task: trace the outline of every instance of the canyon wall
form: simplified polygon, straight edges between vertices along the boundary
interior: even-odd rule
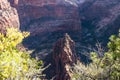
[[[62,35],[67,32],[68,33],[70,33],[70,35],[74,35],[74,37],[79,38],[80,34],[81,28],[81,23],[78,8],[75,6],[68,3],[63,0],[9,0],[12,6],[16,8],[18,12],[20,19],[20,29],[23,31],[29,31],[31,34],[29,38],[25,39],[25,42],[23,42],[25,46],[30,48],[34,48],[46,45],[51,45],[51,43],[55,42],[55,41],[62,36],[58,36],[58,35]],[[79,34],[79,35],[75,35],[75,34]],[[53,38],[54,36],[54,40]]]
[[[32,34],[28,38],[23,41],[24,45],[30,49],[42,49],[51,48],[54,42],[59,38],[65,33],[69,33],[73,39],[77,42],[78,45],[77,46],[79,49],[79,46],[94,45],[97,43],[95,42],[100,42],[104,44],[105,46],[108,41],[109,36],[113,34],[117,34],[120,27],[120,4],[119,0],[74,0],[8,0],[11,4],[11,6],[15,7],[17,9],[20,19],[20,23],[21,25],[20,29],[24,31],[28,31]]]
[[[83,30],[81,31],[85,32],[83,36],[84,38],[84,40],[86,40],[87,43],[90,43],[92,41],[89,40],[97,41],[97,40],[101,42],[106,42],[103,44],[106,44],[110,35],[115,34],[117,34],[120,27],[119,24],[120,26],[120,1],[118,0],[86,0],[86,2],[81,5],[79,5],[79,11],[81,16],[82,16],[81,20],[82,24],[82,28]],[[88,41],[90,41],[90,42],[87,42]]]
[[[107,43],[108,39],[108,38],[111,34],[115,34],[118,32],[120,19],[119,20],[120,14],[119,16],[120,8],[120,4],[119,0],[95,0],[7,0],[10,1],[12,6],[16,8],[18,12],[20,18],[21,30],[29,31],[31,32],[31,36],[26,40],[28,44],[30,41],[31,45],[28,47],[33,47],[38,46],[42,44],[37,45],[39,40],[39,43],[44,43],[44,41],[52,42],[54,41],[49,41],[46,39],[54,38],[51,36],[55,35],[56,37],[58,32],[60,36],[61,35],[62,35],[66,32],[67,32],[71,35],[73,33],[74,33],[73,38],[73,40],[75,36],[75,41],[77,41],[81,39],[82,43],[89,44],[89,43],[94,44],[98,41]],[[32,38],[36,39],[36,41],[32,39]],[[56,40],[55,38],[54,42]]]
[[[117,34],[120,27],[120,4],[119,0],[73,0],[8,0],[11,4],[11,6],[16,8],[18,12],[20,19],[20,29],[23,31],[29,31],[31,35],[26,39],[23,41],[24,46],[30,49],[34,49],[35,51],[33,55],[35,58],[35,55],[39,55],[39,54],[46,53],[51,52],[51,47],[52,49],[53,44],[58,38],[63,37],[64,32],[65,33],[68,33],[76,43],[77,52],[80,53],[83,51],[86,51],[86,48],[88,51],[88,47],[89,45],[93,46],[98,42],[99,42],[103,45],[106,46],[109,37],[113,34]],[[38,52],[39,52],[41,53],[38,54]],[[85,61],[84,58],[83,61]]]
[[[10,3],[6,0],[0,0],[0,32],[4,32],[7,26],[8,27],[12,27],[19,28],[20,24],[19,23],[19,19],[17,11],[15,8],[11,7]]]
[[[18,28],[20,26],[21,31],[28,31],[30,32],[30,36],[23,41],[24,46],[28,48],[29,49],[33,49],[35,50],[32,55],[32,57],[39,57],[39,59],[42,55],[42,58],[52,52],[51,49],[53,45],[53,43],[59,38],[64,36],[63,35],[63,34],[68,33],[76,43],[76,46],[72,42],[72,40],[67,40],[71,42],[76,48],[77,46],[77,53],[78,55],[83,52],[80,50],[87,51],[89,46],[87,45],[94,45],[97,43],[95,42],[100,42],[104,44],[106,46],[109,36],[113,34],[117,34],[120,27],[120,1],[118,0],[82,0],[82,3],[80,2],[81,0],[0,0],[0,32],[4,32],[5,28],[8,27],[14,27]],[[74,59],[75,57],[72,56],[72,53],[74,53],[71,48],[67,48],[66,51],[68,52],[65,52],[63,47],[69,47],[72,45],[71,44],[65,43],[69,45],[63,46],[64,42],[65,42],[63,38],[61,38],[55,45],[55,47],[53,51],[54,54],[50,56],[54,56],[54,58],[52,58],[55,67],[56,71],[53,71],[59,76],[55,78],[63,78],[64,76],[60,74],[65,74],[67,73],[67,66],[68,68],[72,65],[70,64],[75,62]],[[70,77],[69,75],[69,69],[68,71],[67,77],[64,78]],[[63,65],[62,66],[56,63],[59,62]],[[64,62],[66,64],[67,61],[68,65],[65,65],[64,66]],[[61,54],[58,58],[57,54]],[[63,68],[62,69],[58,67],[58,65]],[[64,58],[70,58],[65,60],[64,59]],[[60,70],[64,72],[60,73]],[[58,46],[62,46],[62,48],[60,47]]]

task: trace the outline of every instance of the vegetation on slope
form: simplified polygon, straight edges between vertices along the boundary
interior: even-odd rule
[[[43,71],[40,71],[42,67],[38,66],[38,62],[34,59],[31,59],[30,55],[26,52],[21,51],[15,47],[24,40],[23,39],[29,35],[29,33],[27,32],[21,32],[16,29],[12,28],[8,28],[6,34],[4,34],[0,33],[0,80],[32,80],[34,79],[39,80],[41,75],[39,74]],[[81,63],[77,64],[74,68],[75,68],[73,76],[73,80],[119,80],[120,78],[120,34],[116,36],[114,35],[113,34],[110,38],[110,42],[108,44],[108,51],[104,53],[101,53],[101,51],[97,51],[100,53],[92,52],[91,51],[91,56],[89,57],[93,60],[92,61],[90,64],[84,65]],[[39,66],[41,63],[42,62],[39,62]],[[100,50],[102,49],[97,49]]]
[[[40,71],[38,66],[37,65],[37,61],[33,59],[31,59],[30,55],[25,52],[23,52],[19,50],[16,48],[17,44],[21,43],[23,39],[29,35],[29,33],[27,32],[23,32],[23,33],[19,31],[17,30],[19,29],[10,28],[8,29],[7,30],[6,34],[4,34],[0,33],[0,80],[32,80],[35,76],[36,78],[37,73],[41,73],[38,71]]]
[[[73,75],[73,79],[78,80],[120,80],[120,32],[119,35],[115,36],[116,35],[112,35],[110,38],[110,40],[108,44],[108,51],[104,53],[101,53],[101,51],[97,51],[100,53],[92,52],[91,51],[91,55],[92,63],[88,64],[89,65],[84,65],[80,63],[78,64],[80,65],[76,65],[75,70],[75,74]],[[97,49],[100,50],[102,49]]]

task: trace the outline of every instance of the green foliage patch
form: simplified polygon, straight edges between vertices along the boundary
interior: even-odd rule
[[[33,59],[30,58],[30,55],[25,52],[23,52],[19,50],[16,48],[17,44],[21,43],[23,39],[29,35],[29,33],[27,32],[21,32],[17,30],[19,29],[10,28],[8,29],[7,30],[6,34],[4,34],[0,33],[0,80],[6,80],[4,79],[13,80],[29,80],[27,79],[31,80],[29,78],[38,72],[39,72],[39,67],[37,70],[36,66],[37,68],[37,61]]]
[[[117,35],[113,35],[108,39],[110,40],[108,44],[108,51],[104,53],[104,56],[99,57],[101,56],[97,54],[99,53],[93,52],[89,53],[91,54],[91,58],[93,62],[87,65],[84,65],[80,63],[79,65],[76,65],[75,70],[76,70],[73,76],[73,79],[78,80],[120,80],[120,33]],[[98,52],[100,52],[99,50]]]

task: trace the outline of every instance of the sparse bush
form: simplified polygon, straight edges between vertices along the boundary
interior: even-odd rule
[[[108,44],[108,51],[104,53],[104,56],[100,56],[100,54],[95,52],[91,52],[91,55],[92,63],[88,64],[89,65],[84,65],[80,63],[75,66],[75,69],[73,77],[76,80],[120,80],[120,33],[118,36],[112,35],[110,38],[110,42]],[[98,52],[100,52],[99,50]]]

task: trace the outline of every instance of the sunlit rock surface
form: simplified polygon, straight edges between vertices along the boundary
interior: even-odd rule
[[[11,7],[10,3],[6,0],[0,0],[0,32],[4,32],[7,26],[8,29],[8,27],[12,27],[19,28],[20,24],[19,25],[19,20],[18,16],[17,11],[15,8]]]

